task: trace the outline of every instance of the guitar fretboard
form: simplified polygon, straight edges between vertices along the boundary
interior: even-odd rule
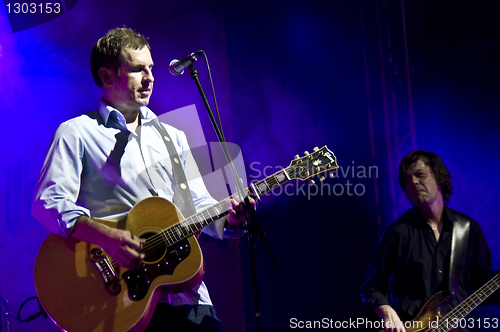
[[[168,247],[196,233],[206,226],[228,214],[226,199],[206,209],[189,217],[178,223],[162,231],[160,234]],[[290,180],[289,172],[292,172],[291,167],[288,167],[254,184],[257,195],[262,196]],[[245,188],[246,194],[254,192],[249,188]],[[228,198],[233,198],[237,195],[233,195]]]
[[[256,195],[257,194],[260,196],[264,195],[276,188],[289,181],[290,177],[287,172],[288,168],[275,173],[269,177],[265,179],[255,183],[254,185],[257,191]]]
[[[437,328],[431,329],[429,331],[443,332],[450,331],[455,323],[460,324],[460,320],[470,313],[474,309],[478,306],[483,302],[496,291],[500,288],[500,274],[497,274],[488,282],[471,295],[459,305],[449,312],[448,314],[441,318]]]
[[[320,149],[315,148],[314,152],[303,157],[294,159],[289,166],[256,183],[245,189],[246,194],[254,194],[259,198],[276,188],[293,179],[298,179],[305,180],[315,175],[338,168],[335,155],[325,146]],[[143,251],[153,251],[163,245],[170,246],[177,243],[182,240],[191,236],[213,222],[225,216],[229,213],[226,201],[237,196],[233,195],[228,198],[223,200],[208,208],[187,218],[151,237],[147,241]]]

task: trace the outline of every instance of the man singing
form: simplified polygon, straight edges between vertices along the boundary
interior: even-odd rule
[[[147,107],[153,91],[153,62],[150,45],[143,36],[127,28],[117,28],[110,31],[96,42],[91,51],[90,67],[94,82],[104,91],[97,110],[69,120],[61,124],[54,135],[39,177],[32,209],[33,215],[52,232],[94,244],[104,249],[119,266],[130,269],[137,268],[145,256],[140,250],[146,241],[125,230],[106,226],[92,218],[106,218],[115,219],[126,214],[136,203],[147,197],[158,196],[175,202],[177,195],[185,187],[176,185],[172,163],[181,163],[189,186],[189,194],[197,212],[217,203],[208,192],[191,155],[185,134],[173,127],[160,122],[155,114]],[[196,286],[181,293],[167,295],[160,300],[147,331],[221,331],[221,325],[214,310],[206,285],[202,282]],[[208,234],[221,238],[226,233],[242,219],[241,209],[235,200],[230,200],[229,218],[217,220],[202,230]],[[172,143],[179,158],[170,160],[167,144]],[[165,129],[168,135],[161,134]]]

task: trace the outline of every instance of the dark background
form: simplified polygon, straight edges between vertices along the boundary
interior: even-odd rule
[[[500,82],[500,3],[496,1],[454,1],[418,0],[396,1],[284,1],[280,0],[228,1],[105,1],[83,0],[65,15],[29,30],[12,33],[4,6],[0,15],[0,98],[3,111],[0,184],[0,296],[9,303],[1,307],[2,330],[21,331],[56,331],[47,318],[20,325],[5,312],[16,313],[22,301],[36,293],[31,272],[38,247],[48,233],[30,214],[30,203],[38,174],[53,133],[61,122],[96,108],[101,92],[92,81],[88,63],[91,46],[111,28],[126,25],[149,37],[155,66],[155,89],[150,106],[158,115],[195,103],[206,141],[217,140],[193,81],[186,74],[175,78],[168,73],[168,62],[202,48],[208,55],[227,140],[239,146],[246,169],[246,181],[259,180],[288,165],[294,155],[326,145],[336,154],[341,169],[322,186],[308,189],[306,184],[296,180],[284,191],[264,197],[257,214],[280,269],[275,273],[260,241],[256,249],[263,331],[284,331],[290,329],[290,319],[309,321],[327,319],[340,322],[358,318],[359,289],[380,229],[410,206],[397,185],[397,162],[415,147],[437,152],[451,171],[455,190],[449,206],[474,217],[482,226],[491,247],[494,268],[500,268],[499,184],[499,161],[500,115],[498,111]],[[241,252],[235,242],[202,240],[207,263],[206,279],[214,304],[228,331],[251,331],[247,242],[244,238]],[[481,319],[499,317],[498,307],[477,308],[472,317]],[[207,93],[209,86],[203,59],[195,62]],[[28,306],[24,317],[36,311],[36,306]],[[414,121],[408,116],[409,109],[413,109]]]

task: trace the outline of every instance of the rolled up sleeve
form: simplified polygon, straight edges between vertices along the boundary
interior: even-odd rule
[[[65,122],[59,126],[52,140],[39,176],[32,205],[32,212],[33,216],[52,232],[66,236],[70,236],[76,221],[81,215],[91,216],[89,210],[77,203],[80,191],[81,178],[82,168],[82,158],[84,150],[81,138],[79,137],[77,128],[69,122]]]

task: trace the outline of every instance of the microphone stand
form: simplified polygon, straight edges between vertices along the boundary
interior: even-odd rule
[[[217,123],[209,104],[203,89],[199,80],[199,74],[193,64],[188,66],[191,76],[194,80],[197,86],[209,116],[222,148],[231,170],[234,176],[238,194],[240,198],[244,197],[244,203],[243,208],[247,222],[248,237],[250,252],[250,274],[252,313],[254,331],[261,331],[261,312],[258,286],[256,270],[255,249],[255,238],[256,234],[261,240],[271,260],[276,271],[277,266],[273,256],[265,240],[264,233],[257,220],[253,206],[249,200],[249,195],[244,194],[244,190],[241,181],[228,150],[225,139]],[[242,228],[241,222],[239,227]]]

